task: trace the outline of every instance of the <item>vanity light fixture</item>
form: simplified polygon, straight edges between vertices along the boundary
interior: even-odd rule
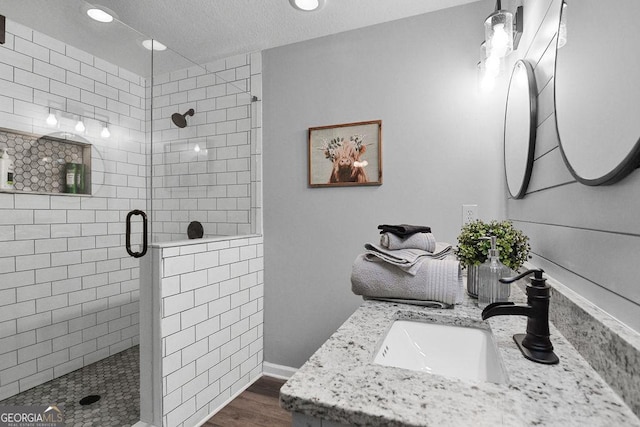
[[[501,0],[497,0],[494,12],[486,18],[484,23],[485,33],[485,40],[481,45],[481,62],[478,66],[478,76],[479,86],[482,91],[489,91],[495,84],[494,80],[498,77],[504,67],[505,57],[511,53],[518,46],[523,30],[523,6],[517,7],[515,17],[510,11],[502,10]]]
[[[84,133],[86,129],[81,117],[80,117],[74,128],[77,132],[82,133]]]
[[[110,131],[109,131],[107,123],[105,123],[101,132],[101,137],[106,139],[110,137],[111,135]]]
[[[96,8],[91,8],[87,10],[87,15],[94,20],[103,23],[109,23],[113,21],[114,19],[113,15],[109,13],[102,9]]]
[[[147,39],[147,40],[142,41],[142,46],[148,50],[161,51],[163,51],[167,49],[165,45],[161,43],[156,40],[151,39]]]
[[[289,0],[291,5],[296,9],[307,12],[316,11],[322,8],[325,4],[325,0]]]
[[[563,1],[560,20],[558,35],[558,41],[557,48],[560,49],[566,44],[567,40],[567,2]]]
[[[513,13],[501,9],[501,1],[497,0],[496,5],[496,10],[486,18],[484,25],[485,29],[485,40],[487,44],[488,55],[499,58],[503,58],[513,50]]]

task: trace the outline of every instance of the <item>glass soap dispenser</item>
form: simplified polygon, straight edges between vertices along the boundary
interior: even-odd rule
[[[508,267],[501,263],[499,259],[499,249],[497,249],[497,240],[496,236],[483,238],[492,241],[487,260],[479,266],[479,277],[478,304],[480,308],[484,308],[491,303],[508,301],[510,293],[510,285],[499,282],[499,279],[510,275],[511,271]]]

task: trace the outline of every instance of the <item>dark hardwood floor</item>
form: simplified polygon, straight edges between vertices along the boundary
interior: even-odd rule
[[[280,389],[286,381],[265,376],[258,380],[204,424],[203,427],[290,427],[292,419],[291,414],[280,407],[278,399]]]

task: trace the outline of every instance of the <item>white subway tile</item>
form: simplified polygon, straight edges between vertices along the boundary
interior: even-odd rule
[[[44,326],[40,327],[36,329],[36,334],[37,342],[40,342],[53,339],[61,336],[69,334],[69,327],[67,322],[62,322],[60,323],[51,324]]]
[[[195,289],[194,294],[195,300],[200,304],[206,303],[215,300],[219,298],[219,284],[215,283],[216,284],[209,285],[205,287]]]
[[[94,339],[89,341],[80,343],[80,344],[70,347],[69,350],[70,358],[73,359],[84,356],[93,352],[97,350],[97,341]]]
[[[220,330],[220,321],[219,316],[215,316],[207,319],[207,320],[200,323],[196,325],[196,340],[200,340],[211,335],[212,335]]]
[[[67,238],[55,238],[57,239],[37,240],[35,242],[35,253],[45,253],[62,252],[67,250]]]
[[[166,388],[165,392],[169,393],[176,389],[180,387],[195,377],[195,363],[191,363],[186,365],[180,369],[166,376]]]
[[[195,341],[195,327],[190,327],[192,328],[185,329],[164,338],[165,346],[165,351],[167,355],[186,347],[187,346],[193,344]]]
[[[96,299],[96,291],[94,287],[93,289],[89,289],[73,292],[68,293],[68,304],[71,305],[81,304],[85,302],[91,301]]]
[[[62,350],[45,355],[38,358],[37,361],[38,370],[40,371],[55,367],[69,361],[69,355],[68,350],[64,349]]]
[[[7,49],[3,49],[3,55],[2,62],[10,66],[15,67],[29,71],[32,71],[33,67],[33,62],[32,58],[24,54]],[[6,95],[13,97],[9,94]]]
[[[221,324],[221,328],[225,328],[239,321],[240,319],[240,308],[236,308],[220,314]]]
[[[183,403],[178,407],[166,415],[166,425],[176,426],[180,425],[192,414],[196,411],[195,402],[195,398],[193,398]]]
[[[208,340],[207,338],[197,341],[193,344],[182,349],[182,364],[185,365],[189,364],[195,361],[208,353]]]
[[[41,268],[46,268],[51,266],[51,258],[49,254],[42,254],[38,255],[31,255],[19,256],[15,257],[15,267],[16,271],[31,270]]]
[[[22,241],[12,241],[0,242],[0,257],[7,257],[25,255],[29,255],[34,254],[34,240],[24,240]],[[0,289],[4,286],[0,283]]]
[[[193,254],[189,255],[186,255],[168,258],[163,259],[164,271],[164,276],[170,276],[184,273],[194,271],[194,255]]]
[[[208,318],[208,310],[206,304],[203,304],[187,310],[181,312],[181,325],[182,329],[185,329],[200,323],[204,321]]]
[[[247,260],[249,261],[243,261],[234,263],[230,265],[230,271],[231,277],[239,277],[245,275],[249,273],[249,262],[252,260]]]
[[[181,330],[180,314],[178,313],[171,316],[163,317],[161,320],[161,328],[163,336],[169,336]]]
[[[27,362],[5,370],[0,373],[0,383],[4,385],[21,379],[37,373],[37,364],[35,360],[31,360]]]
[[[48,225],[16,225],[15,230],[16,240],[40,239],[45,239],[51,237],[51,227]]]
[[[163,299],[163,316],[169,316],[176,313],[181,312],[194,307],[194,293],[191,291],[164,298]]]
[[[81,257],[82,251],[74,251],[72,252],[67,252],[53,253],[50,255],[51,259],[51,266],[61,266],[68,265],[77,264],[81,262]]]
[[[195,289],[203,287],[208,285],[208,277],[207,270],[200,270],[192,273],[185,273],[180,276],[180,288],[181,292],[186,292]]]
[[[59,267],[41,268],[35,271],[36,275],[36,283],[41,283],[60,280],[69,278],[68,271],[71,267],[61,266],[57,266]]]
[[[52,315],[52,322],[55,323],[61,322],[81,316],[82,312],[81,306],[74,306],[68,307],[65,302],[64,307],[53,310]]]
[[[18,302],[37,299],[51,296],[51,282],[36,285],[19,287],[17,289],[17,298]]]
[[[18,350],[18,363],[20,364],[37,358],[43,356],[52,352],[52,342],[50,340],[39,343],[26,347],[24,347]]]
[[[11,320],[30,315],[35,314],[36,311],[35,306],[35,301],[31,300],[13,304],[8,306],[4,306],[2,310],[0,310],[0,322]]]
[[[41,298],[35,301],[31,301],[34,305],[38,313],[46,312],[62,307],[68,306],[68,299],[67,294],[62,294],[49,297]],[[57,320],[52,320],[55,322]]]
[[[14,82],[25,86],[29,88],[37,89],[45,92],[49,92],[49,79],[40,75],[33,73],[29,71],[25,71],[17,68],[14,73]],[[32,97],[28,102],[33,100]]]
[[[212,367],[209,371],[209,381],[212,382],[219,380],[226,373],[231,369],[230,364],[230,360],[227,358],[222,358],[221,362]]]

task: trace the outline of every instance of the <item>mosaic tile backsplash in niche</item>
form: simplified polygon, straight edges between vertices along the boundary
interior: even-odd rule
[[[90,160],[90,145],[73,142],[47,136],[40,136],[14,132],[4,129],[0,129],[0,149],[7,150],[14,163],[15,172],[14,177],[14,186],[16,191],[30,192],[65,193],[65,176],[66,163],[83,163],[88,170],[91,166],[86,163]],[[87,193],[90,193],[90,186],[87,186]]]

